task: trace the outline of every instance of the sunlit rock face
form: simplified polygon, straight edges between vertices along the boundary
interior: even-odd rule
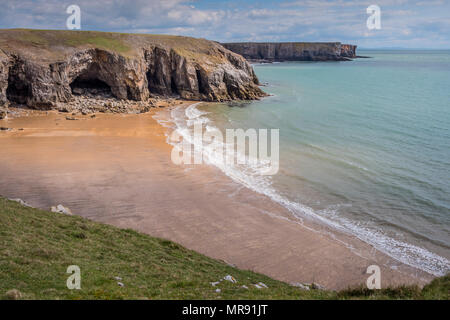
[[[0,104],[12,102],[40,109],[52,109],[60,102],[72,101],[77,93],[85,90],[107,94],[119,99],[143,101],[154,95],[163,96],[176,96],[186,99],[212,101],[224,101],[236,99],[258,99],[266,94],[258,87],[258,81],[250,64],[241,56],[230,51],[213,41],[184,37],[122,34],[93,32],[21,30],[0,30]]]
[[[0,106],[4,105],[7,101],[6,92],[8,85],[9,64],[9,59],[5,54],[0,51]]]
[[[276,43],[270,42],[266,43],[246,42],[240,43],[223,43],[222,45],[229,50],[241,55],[249,60],[285,61],[341,61],[356,57],[356,45],[341,44],[340,42],[326,43],[296,42],[288,42]]]

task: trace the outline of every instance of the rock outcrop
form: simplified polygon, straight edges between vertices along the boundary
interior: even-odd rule
[[[242,57],[226,49],[219,44],[208,40],[173,36],[139,35],[97,32],[20,30],[0,30],[0,105],[11,102],[39,109],[55,109],[58,103],[74,101],[74,94],[86,89],[105,92],[118,99],[144,101],[153,95],[178,96],[184,99],[212,101],[223,101],[237,99],[257,99],[265,94],[258,86],[258,81],[250,64]]]
[[[341,44],[341,57],[348,58],[357,58],[356,51],[357,46],[355,45],[345,44]]]
[[[1,50],[0,53],[0,106],[4,105],[7,101],[6,92],[8,84],[9,61],[9,59]]]
[[[291,42],[273,43],[243,42],[241,43],[223,43],[222,45],[229,50],[241,55],[248,60],[259,61],[263,60],[268,61],[344,61],[356,57],[356,45],[341,44],[340,42],[326,43]]]

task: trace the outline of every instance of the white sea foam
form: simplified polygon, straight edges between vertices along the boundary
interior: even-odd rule
[[[450,271],[450,261],[423,248],[389,237],[376,227],[357,223],[335,213],[327,217],[300,203],[291,201],[276,190],[272,185],[272,177],[259,174],[265,169],[264,164],[246,165],[228,165],[223,162],[223,148],[234,148],[234,145],[227,145],[221,142],[209,143],[200,143],[192,138],[192,131],[194,124],[199,123],[204,124],[208,123],[205,130],[210,131],[218,130],[205,115],[209,114],[196,108],[201,103],[195,103],[187,108],[180,106],[171,110],[171,121],[175,124],[175,129],[185,140],[194,145],[202,153],[204,162],[217,167],[233,180],[258,193],[266,195],[289,210],[295,216],[301,220],[306,217],[313,219],[342,232],[351,234],[391,257],[405,264],[420,269],[436,276],[442,276]],[[238,153],[236,157],[246,157]],[[175,145],[177,143],[169,142]]]

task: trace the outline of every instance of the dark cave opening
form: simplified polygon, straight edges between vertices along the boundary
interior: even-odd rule
[[[105,82],[100,79],[101,67],[97,63],[93,63],[83,72],[74,79],[70,85],[73,94],[78,95],[87,95],[98,96],[111,97],[112,95],[111,87]]]
[[[24,79],[26,77],[20,73],[14,67],[10,69],[8,79],[8,84],[6,92],[7,99],[12,102],[22,104],[26,104],[28,99],[32,97],[32,93],[30,84]]]
[[[86,75],[81,75],[74,80],[70,85],[73,94],[78,95],[93,95],[112,96],[111,87],[103,81],[102,81],[97,78]]]
[[[176,83],[176,77],[174,73],[173,73],[167,78],[160,76],[158,76],[158,72],[153,71],[149,69],[146,74],[147,81],[150,94],[155,94],[163,96],[175,96],[179,94],[179,89]]]
[[[146,74],[147,81],[148,85],[148,89],[151,94],[166,95],[169,93],[165,84],[162,80],[157,78],[153,71],[148,70]]]
[[[175,80],[175,76],[173,75],[172,74],[171,81],[171,88],[172,94],[174,94],[178,95],[179,93]]]
[[[204,79],[202,74],[200,70],[197,69],[196,72],[197,79],[198,83],[199,93],[202,94],[207,94],[207,87]]]

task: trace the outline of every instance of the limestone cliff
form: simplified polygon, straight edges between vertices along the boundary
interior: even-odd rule
[[[178,96],[182,98],[195,100],[218,101],[237,99],[255,99],[265,95],[258,87],[258,81],[252,68],[244,58],[226,49],[219,44],[208,40],[173,36],[125,34],[82,31],[52,31],[14,29],[16,30],[0,30],[0,105],[8,101],[27,105],[34,108],[51,109],[59,102],[67,102],[73,100],[74,89],[90,87],[109,91],[111,95],[119,99],[142,101],[153,95]]]
[[[348,58],[357,58],[356,51],[357,46],[355,45],[345,44],[341,44],[341,57]]]
[[[343,61],[356,57],[356,46],[352,45],[342,44],[338,42],[328,43],[289,42],[275,43],[241,42],[243,43],[223,43],[222,45],[226,48],[244,57],[249,60],[285,61]]]
[[[0,106],[6,103],[7,102],[6,91],[8,83],[8,79],[9,61],[8,57],[3,53],[0,50]]]

